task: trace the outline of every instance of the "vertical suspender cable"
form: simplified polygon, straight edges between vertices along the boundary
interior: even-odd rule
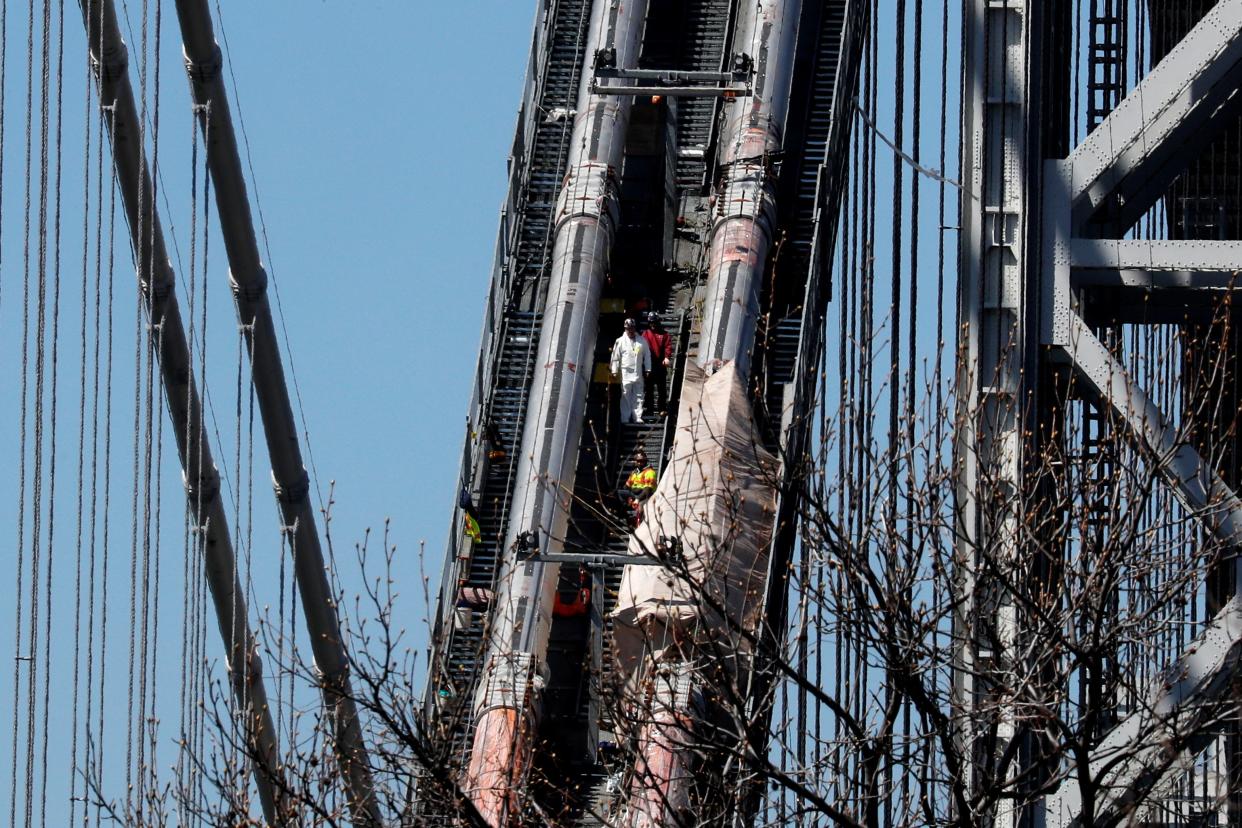
[[[4,226],[3,218],[4,212],[3,192],[5,147],[5,95],[7,71],[7,2],[0,1],[0,227]],[[0,238],[0,307],[3,307],[3,240]]]
[[[157,406],[155,399],[157,393],[152,366],[150,375],[149,416],[155,419],[153,471],[154,487],[153,522],[148,524],[148,535],[151,539],[151,549],[148,556],[152,561],[151,577],[143,580],[150,599],[151,634],[149,668],[150,703],[149,728],[150,785],[153,792],[158,790],[155,761],[157,740],[156,713],[157,694],[158,640],[161,550],[160,545],[161,507],[161,480],[163,436],[163,418],[152,410]],[[153,82],[152,145],[152,165],[155,181],[159,181],[160,95],[160,56],[162,39],[162,4],[157,0],[154,12],[154,34],[153,53],[155,61]],[[153,354],[162,353],[164,332],[162,324],[154,328],[154,338],[151,344]]]
[[[36,780],[36,747],[37,691],[41,666],[39,629],[40,612],[47,609],[41,606],[40,596],[44,494],[44,420],[44,404],[46,383],[47,293],[48,286],[47,239],[48,154],[50,56],[49,30],[51,23],[50,6],[44,5],[40,29],[39,155],[36,261],[34,275],[36,290],[35,355],[33,410],[33,455],[30,550],[30,617],[26,706],[25,825],[33,825],[34,800],[38,786]],[[28,251],[31,240],[28,235],[26,242]],[[33,18],[29,23],[33,31]]]
[[[58,418],[58,381],[61,268],[60,246],[61,236],[61,185],[62,173],[64,16],[62,7],[57,17],[56,84],[53,115],[55,123],[53,146],[54,176],[52,187],[52,256],[51,271],[52,313],[50,355],[50,413],[48,524],[44,589],[46,610],[43,635],[43,656],[44,666],[41,733],[40,806],[39,824],[46,825],[51,681],[51,651],[54,544]],[[45,40],[50,36],[45,31]]]
[[[355,824],[379,824],[380,816],[349,673],[349,659],[342,639],[335,598],[326,574],[315,514],[309,495],[309,480],[303,461],[266,289],[268,279],[261,263],[244,176],[221,71],[222,59],[206,0],[177,0],[176,5],[193,99],[199,109],[231,279],[238,315],[252,355],[252,375],[268,446],[276,494],[285,526],[293,531],[296,572],[316,666],[319,671],[325,707],[334,731],[334,745]],[[207,134],[207,105],[210,105],[211,129]]]
[[[116,202],[116,186],[109,188],[109,208],[107,282],[104,319],[108,343],[105,352],[104,391],[103,486],[100,555],[100,627],[97,735],[95,742],[96,768],[102,768],[105,753],[106,735],[105,703],[107,686],[108,602],[110,574],[110,564],[112,452],[112,423],[114,326]],[[110,131],[115,123],[115,104],[103,104],[104,98],[100,94],[101,124],[106,119]],[[101,134],[99,145],[98,168],[101,189],[103,178],[102,169],[103,139]],[[101,819],[103,805],[96,805],[97,819]],[[116,184],[116,172],[113,168],[112,184]],[[102,252],[97,257],[97,264],[102,265]],[[97,238],[102,251],[102,233]],[[98,288],[96,294],[97,304],[100,298]]]
[[[249,626],[244,596],[233,574],[234,555],[219,487],[219,480],[203,429],[202,408],[190,368],[190,354],[159,221],[151,199],[140,205],[137,183],[140,179],[147,193],[153,192],[143,146],[136,140],[139,118],[127,71],[127,51],[118,29],[115,9],[110,0],[81,0],[101,102],[113,102],[109,126],[115,171],[131,231],[142,297],[152,323],[163,329],[158,356],[171,421],[187,426],[176,430],[178,449],[186,479],[187,497],[196,523],[203,535],[204,564],[225,646],[231,687],[245,718],[246,745],[266,819],[271,824],[284,824],[291,819],[277,765],[279,755],[257,654]]]
[[[23,227],[23,292],[19,434],[19,454],[16,547],[17,551],[14,632],[14,658],[12,696],[15,712],[20,702],[22,667],[24,663],[22,645],[25,557],[25,517],[26,513],[28,418],[27,414],[30,298],[29,257],[31,122],[33,107],[32,77],[33,73],[33,3],[30,3],[27,42],[26,142],[24,183],[25,203]],[[14,714],[12,723],[10,754],[12,758],[10,788],[9,824],[17,825],[20,762],[18,756],[20,736],[20,716]]]
[[[86,762],[79,763],[78,749],[82,670],[82,598],[83,528],[86,504],[86,411],[87,397],[89,275],[92,125],[91,113],[92,87],[88,77],[84,97],[84,139],[82,204],[83,208],[81,282],[81,313],[79,331],[79,376],[78,453],[76,496],[73,663],[71,690],[73,698],[71,715],[69,777],[70,781],[68,826],[76,825],[78,775],[85,772]],[[86,678],[88,689],[91,679],[88,671]],[[88,719],[90,707],[87,703]]]

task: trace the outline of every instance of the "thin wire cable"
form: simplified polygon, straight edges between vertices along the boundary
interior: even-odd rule
[[[56,469],[58,424],[58,402],[59,334],[61,280],[61,229],[62,207],[61,188],[63,151],[63,110],[64,32],[63,6],[58,6],[61,12],[57,25],[54,156],[52,274],[52,307],[49,442],[48,510],[44,597],[46,607],[43,633],[44,659],[40,758],[41,762],[39,790],[40,794],[39,825],[46,826],[50,703],[52,674],[51,646],[56,482]],[[46,26],[51,24],[50,3],[45,9]],[[45,41],[50,38],[50,32],[45,31]],[[46,226],[42,235],[46,246]]]
[[[7,86],[7,50],[8,46],[7,33],[7,0],[0,0],[0,227],[4,227],[4,201],[3,194],[5,147],[6,130],[5,125],[5,98]],[[0,234],[0,311],[3,307],[3,273],[4,251],[3,234]]]
[[[33,824],[36,783],[36,730],[41,659],[39,633],[40,612],[48,608],[41,606],[40,589],[44,495],[44,405],[46,386],[47,295],[48,287],[48,238],[49,119],[50,79],[51,68],[50,27],[51,14],[50,5],[45,5],[40,25],[39,167],[36,272],[35,390],[33,420],[34,426],[31,519],[30,621],[27,684],[25,825]]]
[[[19,463],[16,544],[17,551],[14,631],[13,704],[16,712],[21,700],[21,676],[24,660],[22,644],[24,593],[25,525],[27,474],[26,458],[27,454],[28,424],[27,420],[30,298],[29,244],[31,199],[30,188],[33,103],[33,2],[28,9],[26,137],[24,186],[25,198],[23,241],[23,295],[19,435]],[[12,762],[10,786],[10,825],[17,825],[18,781],[20,766],[18,755],[20,728],[20,717],[14,714],[11,732],[11,750]]]
[[[104,450],[104,481],[100,605],[101,609],[100,632],[98,736],[97,740],[98,772],[102,776],[106,754],[106,714],[108,619],[111,543],[112,426],[113,404],[113,369],[115,353],[114,328],[116,216],[116,194],[118,182],[113,168],[109,190],[109,236],[107,266],[107,294],[105,318],[107,338],[105,379]],[[109,107],[109,116],[112,120],[107,134],[115,134],[115,101]],[[97,815],[101,813],[103,807],[101,803],[97,808]]]
[[[79,388],[77,485],[76,491],[74,606],[74,630],[69,774],[69,826],[76,825],[77,791],[78,776],[86,762],[79,762],[79,718],[82,693],[81,673],[82,661],[82,582],[86,478],[86,420],[88,353],[89,262],[90,240],[92,119],[90,115],[93,87],[88,65],[85,88],[83,122],[84,126],[83,183],[82,199],[83,211],[81,279],[81,312],[79,332]]]
[[[162,382],[157,382],[152,372],[150,403],[154,407],[150,414],[156,421],[153,494],[154,500],[152,529],[153,533],[150,556],[153,560],[148,590],[151,611],[150,678],[150,711],[149,726],[150,783],[153,794],[158,790],[155,759],[158,734],[157,701],[157,682],[159,647],[159,618],[161,539],[161,481],[163,434],[164,421],[161,408],[154,403],[160,393]],[[154,13],[154,82],[152,125],[152,168],[153,180],[158,180],[159,170],[160,124],[160,56],[162,40],[162,3],[157,0]],[[152,320],[156,336],[152,365],[163,353],[164,319]]]

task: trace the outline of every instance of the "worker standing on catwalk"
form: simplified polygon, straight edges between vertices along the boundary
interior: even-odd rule
[[[624,322],[624,330],[613,346],[610,365],[612,375],[619,378],[621,385],[621,421],[625,423],[642,421],[644,400],[644,386],[646,377],[650,373],[652,365],[650,352],[644,339],[637,335],[637,327],[634,319],[628,317]]]
[[[646,399],[660,418],[667,415],[667,375],[672,357],[671,336],[665,331],[661,318],[653,311],[647,314],[648,325],[642,334],[651,355],[651,370],[647,383]]]

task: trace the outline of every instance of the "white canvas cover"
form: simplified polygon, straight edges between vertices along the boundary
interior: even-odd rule
[[[614,611],[615,653],[632,688],[639,683],[646,666],[667,656],[692,659],[702,644],[715,643],[744,659],[750,647],[737,633],[738,627],[755,634],[761,621],[776,497],[776,462],[761,443],[747,395],[732,364],[725,365],[708,378],[697,364],[687,363],[673,447],[654,494],[644,506],[644,520],[629,540],[629,554],[654,554],[660,536],[679,538],[685,567],[626,566]]]

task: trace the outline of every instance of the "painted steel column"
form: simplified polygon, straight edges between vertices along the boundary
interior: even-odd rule
[[[194,380],[190,350],[175,290],[175,276],[167,255],[161,224],[152,198],[154,190],[142,140],[142,127],[128,73],[128,51],[120,34],[112,0],[81,0],[93,70],[99,85],[99,95],[113,150],[113,163],[131,237],[140,289],[157,342],[155,351],[183,472],[189,510],[202,543],[205,571],[225,649],[226,667],[233,695],[240,709],[264,818],[270,825],[288,825],[293,815],[284,792],[287,788],[280,771],[280,754],[263,681],[263,668],[248,621],[248,611],[237,573],[236,561],[223,501],[219,494],[219,478],[203,423],[201,399]]]
[[[715,190],[714,214],[698,361],[710,373],[723,362],[734,361],[744,382],[747,378],[759,311],[760,290],[776,223],[776,182],[770,165],[772,154],[780,150],[789,94],[801,0],[750,0],[739,7],[733,42],[733,51],[748,54],[755,64],[751,95],[726,104],[727,118],[722,133],[718,160],[722,178]]]
[[[349,661],[341,635],[335,596],[328,580],[305,469],[266,288],[268,280],[261,261],[240,158],[221,70],[222,62],[206,0],[176,0],[190,85],[203,132],[238,315],[252,358],[253,379],[272,467],[273,482],[284,525],[291,531],[295,571],[327,716],[333,731],[335,753],[341,769],[353,822],[358,825],[378,825],[381,820],[349,675]]]
[[[519,793],[529,765],[539,700],[546,678],[544,660],[559,565],[518,560],[516,546],[520,535],[535,532],[540,553],[560,552],[565,533],[596,342],[599,301],[618,219],[619,181],[632,98],[591,94],[592,71],[583,71],[567,172],[557,203],[549,285],[516,478],[485,666],[475,703],[476,726],[466,786],[481,813],[495,826],[507,825],[520,816]],[[635,68],[637,63],[648,0],[594,0],[586,55],[614,48],[617,68]]]
[[[1028,233],[1030,192],[1027,177],[1029,151],[1031,0],[971,0],[964,5],[962,176],[966,196],[961,200],[958,410],[956,414],[956,443],[958,544],[955,553],[955,577],[959,608],[955,617],[954,736],[963,755],[981,762],[980,745],[990,726],[995,725],[998,751],[1014,737],[1015,725],[1012,710],[980,717],[979,709],[991,709],[987,673],[1004,669],[1017,640],[1017,612],[981,570],[985,557],[1003,566],[1016,566],[1021,515],[1024,369],[1032,356],[1030,341],[1040,331],[1031,322],[1039,310],[1028,301]],[[956,814],[957,819],[977,824],[1012,825],[1019,816],[1010,805],[1001,804],[995,813]],[[975,765],[969,763],[964,786],[969,794],[981,784]],[[1000,651],[992,650],[993,631]]]

